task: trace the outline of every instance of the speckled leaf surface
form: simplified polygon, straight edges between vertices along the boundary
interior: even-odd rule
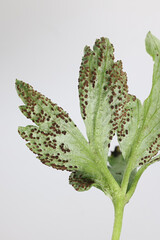
[[[84,173],[77,171],[76,172],[72,172],[69,177],[69,183],[76,189],[74,190],[80,191],[84,191],[88,190],[94,185],[94,181],[86,177],[85,177]]]
[[[124,158],[128,161],[133,161],[133,168],[136,166],[142,166],[150,162],[152,162],[152,158],[157,154],[160,148],[160,41],[149,32],[146,38],[146,48],[147,52],[151,55],[154,61],[153,77],[152,84],[152,88],[150,93],[147,99],[145,100],[143,106],[137,98],[134,102],[130,102],[126,105],[126,109],[128,109],[125,114],[129,116],[128,123],[122,119],[124,124],[122,125],[124,134],[127,131],[127,135],[119,134],[121,126],[119,128],[117,133],[120,145]]]
[[[150,93],[148,97],[145,101],[143,107],[143,121],[141,133],[138,140],[139,146],[138,153],[143,153],[142,157],[141,158],[140,164],[143,164],[147,162],[152,161],[152,157],[153,157],[157,154],[160,149],[160,41],[154,36],[149,32],[147,35],[146,40],[146,49],[149,55],[152,56],[154,63],[153,71],[152,84],[152,88]],[[143,150],[146,149],[145,151]]]
[[[129,100],[127,104],[125,106],[124,113],[122,117],[119,125],[117,131],[117,135],[120,146],[123,156],[126,161],[128,161],[129,158],[131,153],[132,148],[138,133],[137,131],[140,127],[142,123],[142,105],[140,101],[134,96],[129,96]]]
[[[128,94],[128,90],[126,73],[123,72],[122,67],[122,61],[114,61],[114,57],[113,53],[114,51],[113,46],[107,38],[96,39],[96,41],[92,51],[88,46],[85,47],[81,65],[80,69],[79,80],[79,96],[80,100],[81,114],[85,123],[88,138],[90,143],[92,147],[95,152],[103,157],[106,162],[108,155],[108,150],[111,141],[117,129],[122,116],[124,113],[124,105],[129,101]]]
[[[66,170],[70,172],[69,183],[78,191],[84,191],[89,189],[94,186],[100,189],[113,198],[116,192],[122,187],[127,192],[131,186],[130,196],[143,171],[150,165],[155,162],[160,160],[160,155],[157,156],[160,146],[160,41],[149,32],[146,38],[146,50],[152,57],[154,61],[153,79],[151,92],[143,104],[133,95],[129,94],[128,90],[126,73],[123,70],[121,61],[114,61],[114,49],[108,38],[101,38],[96,40],[92,50],[87,46],[85,47],[79,74],[78,85],[81,115],[85,123],[88,141],[86,140],[69,116],[63,109],[40,93],[34,90],[30,85],[18,80],[16,82],[16,86],[18,94],[24,103],[20,109],[25,116],[33,121],[35,125],[29,125],[25,127],[19,127],[19,134],[27,141],[27,145],[45,165],[61,170]],[[119,146],[119,154],[115,156],[117,149],[109,156],[109,147],[114,135],[117,135]]]
[[[16,82],[16,86],[18,94],[24,103],[26,105],[20,106],[20,109],[25,116],[33,121],[36,125],[29,125],[25,127],[19,127],[18,131],[21,136],[27,141],[27,145],[31,151],[35,153],[42,163],[57,169],[71,171],[83,171],[87,176],[94,177],[97,173],[95,169],[95,165],[90,149],[89,145],[69,116],[64,110],[40,93],[34,90],[30,85],[18,80]]]

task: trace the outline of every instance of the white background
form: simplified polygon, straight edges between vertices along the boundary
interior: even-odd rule
[[[113,207],[111,201],[100,191],[94,188],[84,193],[76,192],[68,183],[68,173],[55,170],[40,163],[33,153],[29,151],[24,142],[17,133],[17,126],[32,124],[21,113],[17,107],[22,104],[16,93],[14,84],[16,78],[29,83],[36,89],[46,95],[65,109],[84,134],[85,130],[80,114],[77,85],[78,73],[84,46],[88,45],[93,46],[95,39],[103,36],[108,37],[114,45],[116,59],[122,59],[125,72],[127,70],[129,90],[143,101],[150,93],[153,63],[151,57],[146,53],[144,42],[146,34],[149,30],[160,39],[160,2],[155,0],[150,1],[142,0],[129,1],[125,0],[38,0],[0,0],[0,95],[1,111],[0,120],[1,132],[0,145],[1,149],[0,180],[0,240],[107,240],[111,239],[113,220]],[[126,240],[159,239],[160,233],[160,166],[158,162],[145,171],[132,199],[125,209],[121,239]]]

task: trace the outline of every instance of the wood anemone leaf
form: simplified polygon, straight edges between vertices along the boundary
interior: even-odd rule
[[[121,150],[124,158],[128,161],[132,162],[133,168],[137,166],[149,165],[157,160],[159,162],[159,157],[155,158],[155,157],[160,149],[160,97],[160,41],[154,36],[149,32],[146,37],[146,49],[150,56],[151,55],[154,61],[153,77],[152,84],[152,88],[148,98],[144,101],[143,106],[138,99],[134,103],[129,101],[127,106],[126,104],[126,118],[124,115],[121,120],[123,123],[123,130],[120,125],[117,132],[118,138],[121,138],[120,145]],[[125,121],[127,117],[129,117],[129,121]],[[123,134],[119,136],[120,130]],[[127,136],[124,134],[127,132]]]
[[[124,113],[125,106],[131,97],[128,93],[127,78],[126,74],[122,69],[122,61],[114,61],[114,56],[113,54],[114,50],[113,46],[107,38],[96,39],[96,41],[92,51],[87,45],[84,50],[84,54],[80,68],[79,79],[79,93],[81,113],[82,117],[84,120],[86,128],[88,138],[93,151],[100,155],[105,161],[108,157],[108,151],[111,141],[117,130],[122,117]]]
[[[81,113],[85,122],[87,134],[89,142],[84,138],[76,126],[65,111],[40,93],[34,90],[30,85],[18,80],[16,82],[17,91],[24,104],[20,109],[25,116],[33,121],[37,125],[33,126],[19,127],[19,133],[27,142],[27,146],[35,153],[42,163],[57,169],[70,171],[75,173],[74,178],[79,172],[83,173],[82,181],[87,182],[89,178],[99,189],[105,188],[105,192],[110,191],[112,192],[110,184],[112,180],[110,172],[107,167],[108,151],[111,141],[118,127],[124,112],[125,106],[132,96],[128,94],[127,78],[122,69],[122,62],[118,61],[114,62],[113,46],[107,38],[96,39],[96,41],[92,51],[89,47],[85,47],[84,51],[84,55],[80,69],[79,85],[78,86],[79,90]],[[84,175],[87,180],[84,180]]]
[[[27,145],[32,152],[34,152],[41,161],[43,163],[48,166],[61,170],[66,170],[71,172],[82,171],[87,177],[87,181],[93,181],[98,175],[97,171],[97,167],[91,152],[89,144],[82,135],[79,130],[70,118],[68,114],[61,108],[56,104],[52,103],[50,99],[47,98],[40,93],[34,90],[30,85],[25,83],[21,81],[16,80],[16,86],[19,97],[21,98],[25,105],[21,106],[20,105],[20,109],[25,116],[33,121],[37,125],[29,125],[25,127],[19,127],[18,131],[22,138],[23,138],[27,141]]]

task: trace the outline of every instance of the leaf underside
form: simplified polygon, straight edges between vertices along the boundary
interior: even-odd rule
[[[81,113],[82,117],[85,123],[87,134],[90,144],[95,152],[100,155],[106,160],[108,156],[108,151],[110,143],[118,128],[119,123],[124,113],[125,104],[129,101],[127,81],[126,73],[123,72],[122,67],[122,62],[118,61],[114,62],[114,56],[113,54],[114,50],[112,45],[107,38],[101,38],[96,41],[92,51],[88,46],[85,47],[81,65],[80,69],[79,80],[79,86],[78,84],[79,92],[80,103]]]
[[[146,49],[149,54],[153,57],[154,63],[152,86],[152,88],[148,98],[144,101],[143,106],[138,100],[134,106],[128,108],[128,112],[131,116],[131,122],[130,120],[127,126],[126,122],[123,126],[124,130],[128,132],[127,136],[121,136],[120,146],[122,153],[124,157],[127,161],[133,161],[133,166],[142,166],[153,162],[153,158],[157,155],[160,148],[160,88],[160,41],[149,32],[146,38]],[[156,159],[159,161],[159,158]]]
[[[36,154],[43,164],[47,165],[59,170],[65,170],[76,173],[80,171],[85,173],[85,176],[92,178],[95,178],[96,171],[95,170],[95,163],[91,157],[89,145],[69,116],[65,111],[56,104],[52,103],[50,99],[47,98],[40,93],[34,90],[30,85],[18,80],[17,79],[16,84],[17,91],[20,97],[25,104],[26,105],[20,106],[20,109],[25,116],[33,121],[37,125],[29,125],[25,127],[19,127],[18,131],[22,138],[23,138],[27,141],[27,145],[32,152]]]

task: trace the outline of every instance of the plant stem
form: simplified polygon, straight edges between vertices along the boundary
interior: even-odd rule
[[[114,214],[115,212],[114,219],[114,223],[112,236],[112,240],[119,240],[120,238],[121,231],[122,225],[123,216],[124,208],[125,203],[124,202],[123,198],[120,198],[115,201],[114,202]]]
[[[127,192],[127,188],[128,186],[129,180],[131,173],[131,172],[133,169],[133,162],[131,158],[128,162],[126,169],[124,173],[123,178],[121,185],[122,191],[124,194]]]

